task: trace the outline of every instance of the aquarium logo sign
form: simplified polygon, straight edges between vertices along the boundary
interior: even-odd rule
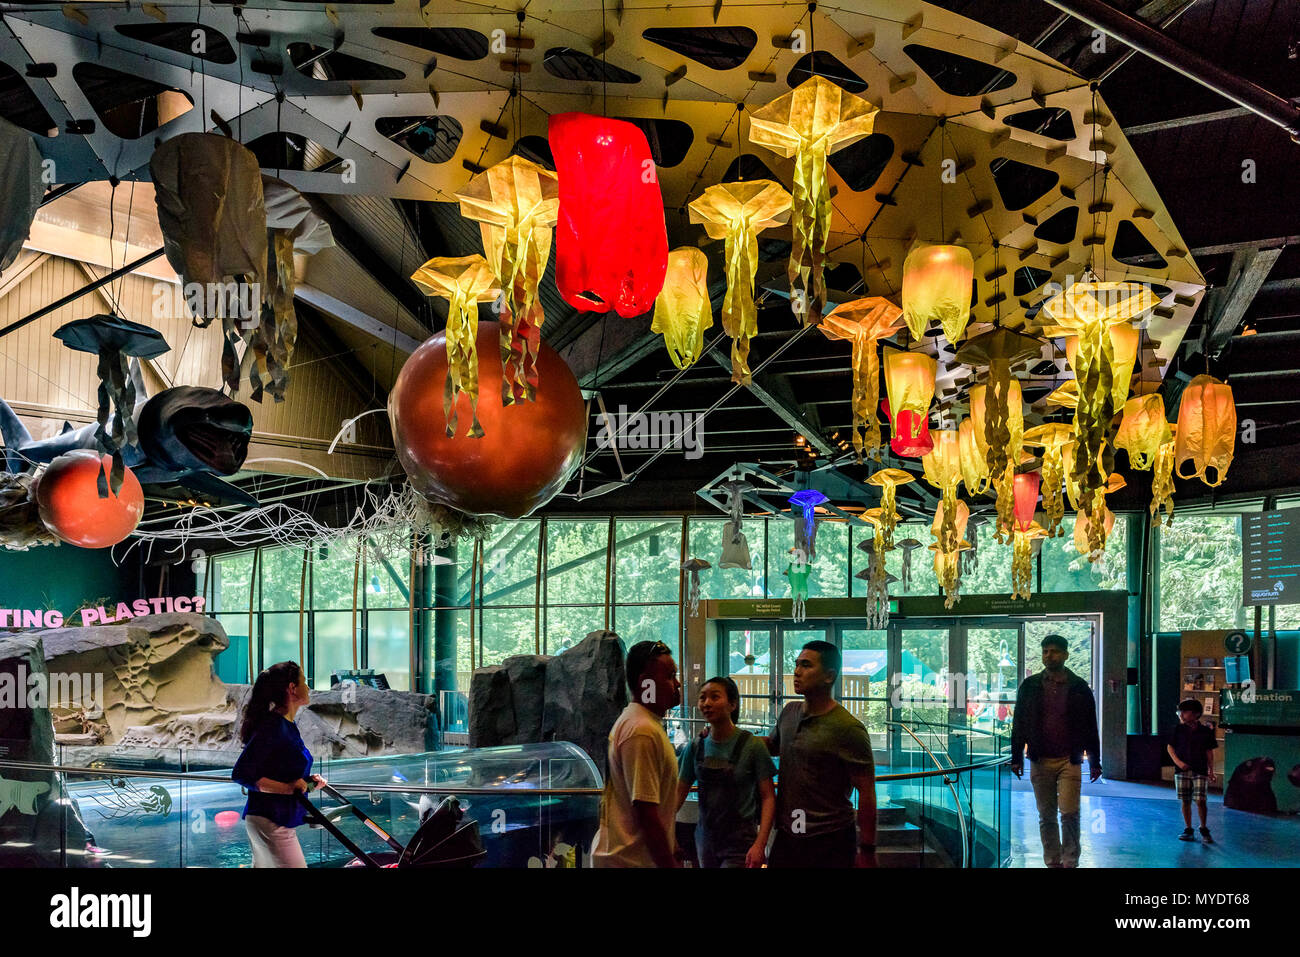
[[[150,894],[83,894],[74,885],[68,894],[56,894],[51,899],[50,927],[58,929],[130,929],[136,938],[150,937],[152,903]]]
[[[25,664],[19,662],[14,673],[0,672],[0,711],[19,709],[60,709],[72,711],[102,712],[104,708],[104,681],[102,673],[74,673],[28,674]]]

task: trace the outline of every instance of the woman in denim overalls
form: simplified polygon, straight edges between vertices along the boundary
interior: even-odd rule
[[[698,780],[700,814],[695,836],[701,867],[762,867],[775,812],[774,765],[762,741],[734,724],[739,716],[739,693],[735,682],[727,676],[711,677],[701,688],[698,705],[710,728],[684,748],[679,768],[679,809],[684,802],[693,783]]]

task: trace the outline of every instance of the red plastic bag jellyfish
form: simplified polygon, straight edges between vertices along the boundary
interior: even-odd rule
[[[559,180],[559,218],[556,234],[556,284],[564,300],[579,310],[605,313],[612,309],[627,319],[651,310],[665,280],[668,246],[662,196],[647,139],[635,124],[578,113],[551,115],[547,132]]]

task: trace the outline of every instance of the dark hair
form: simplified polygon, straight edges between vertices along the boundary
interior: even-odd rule
[[[284,705],[290,688],[298,684],[302,676],[302,669],[295,661],[284,661],[272,665],[260,673],[255,682],[243,715],[239,733],[241,742],[246,745],[263,723],[274,713],[274,709]]]
[[[1041,648],[1046,649],[1049,645],[1057,647],[1068,654],[1068,645],[1067,641],[1063,636],[1056,634],[1047,634],[1041,641]]]
[[[823,669],[832,670],[838,675],[841,669],[842,658],[839,649],[832,643],[822,640],[814,640],[805,644],[801,650],[811,650],[818,653]]]
[[[661,641],[641,641],[631,646],[627,653],[625,662],[626,678],[627,685],[634,696],[640,691],[639,683],[650,663],[653,659],[665,655],[671,655],[671,649]]]
[[[729,702],[732,706],[731,710],[733,723],[738,723],[740,714],[739,689],[733,679],[727,676],[719,675],[707,679],[701,686],[701,691],[705,685],[713,683],[719,684],[724,690]]]
[[[1186,711],[1193,711],[1198,717],[1203,714],[1204,709],[1202,703],[1195,699],[1185,699],[1178,704],[1177,709],[1179,713]]]

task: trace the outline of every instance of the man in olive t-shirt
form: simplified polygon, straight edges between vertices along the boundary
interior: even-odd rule
[[[866,727],[831,697],[831,689],[840,668],[840,653],[833,644],[816,640],[804,646],[795,664],[793,687],[805,700],[786,705],[767,741],[770,752],[779,758],[776,837],[768,865],[774,868],[875,867],[876,804],[873,755]],[[850,796],[853,788],[858,789],[859,801],[856,817]]]

